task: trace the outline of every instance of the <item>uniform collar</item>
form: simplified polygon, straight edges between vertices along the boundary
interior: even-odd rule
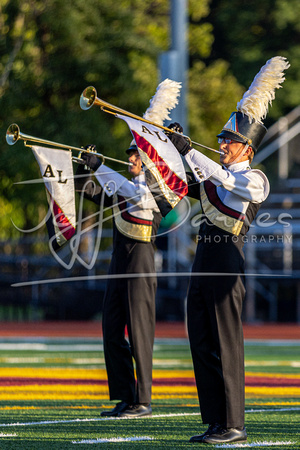
[[[231,172],[235,172],[244,170],[248,170],[250,169],[249,160],[245,161],[244,161],[237,163],[232,164],[228,167],[224,167],[225,169]]]
[[[136,184],[146,183],[145,182],[145,175],[144,171],[141,171],[136,177],[132,178],[132,181]]]

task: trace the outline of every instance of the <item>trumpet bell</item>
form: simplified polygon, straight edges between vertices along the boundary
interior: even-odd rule
[[[6,132],[6,140],[9,145],[13,145],[18,141],[20,134],[20,129],[18,125],[14,123],[9,126]]]
[[[89,86],[83,91],[80,97],[80,105],[81,109],[86,110],[90,109],[94,104],[97,97],[97,93],[96,89],[92,86]]]

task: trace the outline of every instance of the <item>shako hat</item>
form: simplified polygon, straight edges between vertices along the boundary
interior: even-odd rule
[[[150,100],[150,105],[142,117],[158,125],[163,125],[164,120],[170,120],[169,112],[178,104],[178,98],[180,94],[181,82],[174,81],[167,78],[158,85],[156,91],[154,95]],[[125,151],[128,155],[130,152],[138,149],[136,145],[134,138],[131,142],[129,148]]]
[[[250,87],[243,96],[240,102],[237,103],[237,111],[232,113],[229,119],[223,128],[221,132],[217,137],[228,138],[251,146],[256,153],[267,131],[262,121],[267,115],[269,103],[271,105],[275,97],[275,89],[282,87],[281,84],[285,79],[283,71],[289,68],[290,64],[284,57],[276,56],[267,61],[255,77]]]

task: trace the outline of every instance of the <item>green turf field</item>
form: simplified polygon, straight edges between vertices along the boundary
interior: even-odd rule
[[[185,448],[229,448],[300,449],[300,341],[273,342],[246,342],[246,424],[249,443],[241,445],[213,446],[188,443],[190,436],[203,432],[206,428],[201,422],[188,343],[185,339],[156,339],[154,355],[153,414],[152,418],[136,419],[106,419],[100,417],[101,410],[111,405],[109,401],[103,356],[102,341],[94,339],[7,339],[1,338],[0,343],[0,449],[93,449],[158,449],[173,450]]]

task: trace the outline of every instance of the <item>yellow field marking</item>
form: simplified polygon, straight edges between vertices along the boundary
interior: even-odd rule
[[[247,406],[300,406],[300,401],[271,401],[267,402],[263,401],[254,401],[252,402],[247,404]]]
[[[108,408],[108,405],[106,405],[102,404],[98,406],[88,405],[83,405],[71,406],[67,405],[57,406],[47,406],[49,405],[41,406],[18,406],[20,405],[12,406],[6,406],[0,407],[0,410],[7,410],[5,411],[12,410],[65,410],[70,409],[75,410],[80,409],[84,410],[95,409],[99,410],[100,409],[104,409]],[[173,404],[172,407],[185,408],[195,407],[199,407],[197,403],[195,404]],[[156,405],[157,407],[162,408],[168,408],[171,406],[168,404],[166,405]]]
[[[5,386],[1,386],[0,397],[6,392],[10,393],[26,392],[30,393],[31,392],[73,392],[78,393],[82,392],[97,393],[104,393],[108,392],[108,388],[106,385],[78,384],[54,384],[40,385],[34,384],[32,385],[21,385]],[[167,389],[167,393],[188,393],[195,392],[196,388],[193,386],[179,386],[181,387],[173,386],[154,386],[152,390],[156,393],[165,393]]]
[[[82,379],[93,379],[106,380],[107,378],[106,370],[99,368],[91,368],[87,369],[79,368],[41,368],[11,367],[1,368],[0,366],[0,377],[10,377],[39,378]],[[178,378],[182,377],[187,378],[194,378],[194,370],[153,370],[153,378]]]
[[[16,367],[14,368],[0,368],[0,377],[14,377],[31,378],[72,379],[93,379],[106,380],[106,369],[94,368],[87,369],[77,368],[28,368]]]
[[[4,377],[8,378],[12,377],[29,378],[40,378],[63,379],[80,379],[107,380],[106,370],[101,368],[91,368],[87,369],[81,368],[61,368],[53,367],[47,368],[5,367],[7,368],[0,367],[0,377]],[[179,378],[187,378],[194,379],[194,370],[153,370],[153,378],[164,379],[168,380],[170,378],[174,379]],[[294,379],[300,379],[300,374],[294,374],[259,372],[246,371],[246,376]]]
[[[194,371],[190,369],[188,370],[163,370],[155,369],[157,370],[153,370],[153,378],[195,378]]]
[[[246,371],[246,376],[259,377],[281,378],[292,379],[300,379],[300,374],[296,374],[274,373],[256,372],[250,372]]]
[[[0,394],[0,400],[29,400],[52,399],[61,400],[104,399],[108,399],[108,390],[107,386],[91,385],[83,385],[77,384],[75,385],[47,385],[13,386],[2,386]],[[162,386],[153,386],[153,398],[159,399],[176,398],[197,398],[197,394],[196,387],[192,386],[168,386],[166,391],[166,387]],[[294,387],[246,387],[246,396],[250,398],[254,396],[259,397],[265,396],[272,397],[296,397],[300,395],[300,388]]]
[[[257,396],[262,397],[260,396],[276,397],[280,396],[287,397],[298,397],[300,394],[300,388],[296,387],[252,387],[246,386],[245,390],[246,394],[246,396],[250,397],[253,396]]]

